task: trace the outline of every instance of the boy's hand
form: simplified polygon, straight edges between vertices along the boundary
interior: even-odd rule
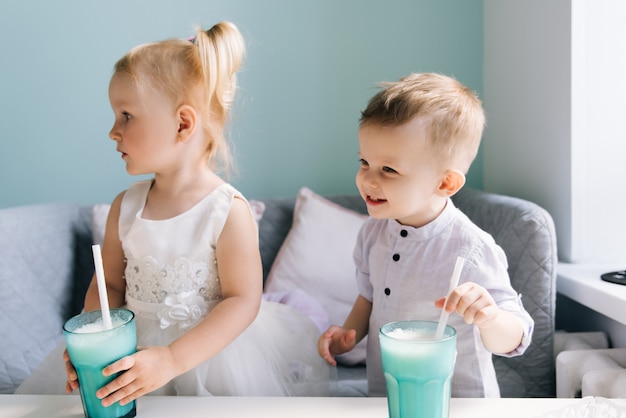
[[[65,362],[65,366],[68,379],[66,383],[66,393],[70,394],[71,392],[79,387],[78,377],[75,369],[69,358],[68,352],[66,348],[63,354],[63,358]]]
[[[462,316],[466,324],[474,324],[479,328],[482,340],[486,348],[493,353],[509,353],[519,345],[523,336],[523,329],[522,324],[518,318],[510,312],[500,309],[486,289],[474,282],[465,282],[451,292],[445,305],[446,312],[455,312]],[[434,302],[436,307],[443,308],[445,297]]]
[[[460,285],[451,292],[446,303],[445,310],[449,313],[455,312],[461,316],[467,324],[475,324],[481,329],[489,328],[490,322],[496,318],[499,314],[500,310],[490,294],[484,287],[472,282],[467,282]],[[445,297],[435,301],[435,306],[439,308],[444,308]]]
[[[356,331],[352,329],[350,330],[334,325],[331,325],[320,337],[318,341],[318,351],[320,355],[325,361],[331,365],[336,366],[337,363],[334,357],[349,351],[355,347],[356,343]]]

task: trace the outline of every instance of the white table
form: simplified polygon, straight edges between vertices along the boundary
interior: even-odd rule
[[[247,417],[262,418],[295,418],[319,417],[330,418],[334,417],[347,418],[387,418],[386,398],[309,398],[287,397],[171,397],[145,396],[137,401],[137,418],[193,418],[197,417],[226,418],[243,418]],[[549,399],[545,398],[525,399],[472,399],[452,398],[451,403],[450,418],[484,418],[488,417],[529,418],[582,401],[581,399]],[[79,395],[0,395],[0,418],[80,418],[84,417]],[[626,409],[626,399],[615,399],[610,401]]]
[[[579,303],[614,320],[626,325],[626,316],[623,309],[626,305],[626,286],[607,282],[600,279],[601,274],[626,269],[626,265],[597,265],[579,264],[559,263],[557,270],[557,291],[562,294]]]

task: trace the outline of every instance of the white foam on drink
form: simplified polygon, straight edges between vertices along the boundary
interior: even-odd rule
[[[386,333],[387,336],[397,339],[401,340],[414,341],[430,341],[435,340],[435,334],[431,331],[420,329],[404,329],[396,328]]]
[[[91,323],[82,325],[71,332],[81,334],[101,332],[107,330],[103,322],[102,318],[98,318],[97,320]],[[123,324],[124,320],[118,317],[114,317],[112,320],[112,324],[113,328]]]

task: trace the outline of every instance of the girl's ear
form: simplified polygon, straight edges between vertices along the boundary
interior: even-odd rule
[[[439,186],[438,191],[443,195],[447,197],[451,197],[455,194],[464,186],[466,179],[465,175],[461,171],[455,170],[447,170]]]
[[[178,125],[177,140],[181,142],[185,141],[193,135],[197,127],[198,117],[197,119],[197,114],[193,107],[186,105],[181,105],[177,110],[176,114]]]

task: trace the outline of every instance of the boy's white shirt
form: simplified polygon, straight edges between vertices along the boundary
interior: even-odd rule
[[[522,354],[530,343],[534,322],[521,303],[521,298],[511,286],[507,270],[506,256],[490,235],[480,229],[452,204],[449,198],[446,207],[436,220],[420,228],[406,227],[393,220],[369,219],[360,230],[354,254],[357,271],[357,282],[360,295],[372,303],[368,337],[367,371],[370,396],[385,396],[385,382],[382,370],[378,332],[381,326],[389,322],[406,319],[422,319],[438,321],[441,311],[434,306],[434,301],[446,295],[457,255],[467,258],[458,283],[472,281],[486,288],[501,309],[512,312],[522,321],[525,335],[519,347],[505,356],[514,356]],[[447,323],[457,330],[457,356],[452,388],[452,397],[499,397],[499,389],[492,361],[492,354],[485,349],[477,326],[466,324],[459,315],[451,314]]]

